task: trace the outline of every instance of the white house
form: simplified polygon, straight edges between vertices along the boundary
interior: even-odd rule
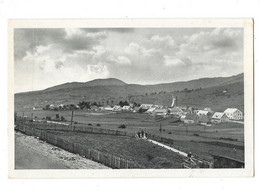
[[[148,109],[147,110],[152,107],[153,107],[153,104],[141,104],[140,108],[144,109]]]
[[[182,109],[178,107],[173,107],[175,108],[169,108],[170,114],[173,115],[179,115],[177,116],[183,115],[184,111]]]
[[[156,108],[158,109],[153,110],[153,115],[164,116],[166,116],[168,114],[168,110],[166,109],[162,109]]]
[[[239,109],[235,108],[227,108],[224,112],[227,116],[229,119],[234,120],[242,120],[243,118],[243,114]]]
[[[215,112],[212,117],[211,120],[211,122],[216,123],[218,123],[227,122],[229,119],[225,113],[221,112]]]
[[[116,105],[113,107],[113,111],[117,112],[122,110],[121,106],[117,105]]]
[[[124,111],[131,111],[131,107],[129,106],[123,106],[122,109]]]
[[[157,108],[152,107],[148,109],[145,113],[149,114],[153,113],[153,111]]]

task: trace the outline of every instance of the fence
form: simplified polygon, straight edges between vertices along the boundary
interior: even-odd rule
[[[27,118],[20,117],[16,117],[16,119],[15,120],[17,125],[23,125],[25,124],[29,126],[33,126],[35,129],[46,130],[65,131],[69,132],[70,131],[74,132],[93,133],[98,134],[117,135],[122,136],[135,137],[135,133],[126,132],[122,131],[108,129],[98,128],[89,127],[89,126],[64,125],[52,123],[48,123],[44,122],[30,120]],[[169,144],[173,144],[175,140],[162,137],[151,134],[148,134],[148,138],[149,138],[156,141]]]
[[[50,132],[40,129],[37,128],[39,123],[30,122],[26,122],[28,121],[22,123],[16,120],[17,121],[15,129],[24,133],[28,135],[35,136],[39,137],[39,139],[47,142],[56,146],[64,149],[70,152],[79,154],[80,155],[91,160],[98,162],[112,168],[122,169],[135,168],[142,168],[142,166],[124,158],[105,153],[100,152],[100,151],[89,148],[88,148],[84,145],[69,141],[59,138],[55,135],[50,133]]]

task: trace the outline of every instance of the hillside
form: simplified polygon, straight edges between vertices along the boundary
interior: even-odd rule
[[[110,78],[106,79],[96,79],[88,82],[82,83],[84,82],[75,82],[67,83],[59,85],[45,89],[44,91],[51,91],[65,89],[71,89],[87,87],[96,86],[115,86],[126,85],[126,83],[118,79],[113,78]]]
[[[130,100],[139,103],[153,103],[157,104],[170,105],[171,103],[172,94],[177,95],[179,105],[189,105],[199,107],[199,106],[208,107],[213,107],[218,110],[224,107],[237,107],[243,109],[244,104],[243,99],[244,99],[243,74],[229,77],[209,78],[205,78],[184,82],[180,82],[164,84],[148,85],[127,84],[117,79],[98,79],[84,83],[80,83],[76,82],[72,83],[68,83],[56,86],[40,91],[15,94],[15,107],[34,106],[44,106],[48,104],[68,104],[72,103],[76,104],[80,101],[86,101],[99,102],[104,105],[109,104],[116,104],[121,100]],[[225,89],[229,91],[225,94],[221,94]],[[194,90],[200,88],[202,90]],[[189,91],[183,91],[185,89]]]

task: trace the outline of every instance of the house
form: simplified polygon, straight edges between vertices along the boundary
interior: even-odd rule
[[[197,114],[191,113],[193,114],[188,114],[184,117],[186,118],[183,118],[184,123],[189,123],[190,124],[195,123],[199,123],[199,116]]]
[[[197,110],[197,112],[196,112],[199,117],[199,121],[202,123],[209,123],[211,119],[212,115],[212,113],[208,111],[204,110]]]
[[[91,106],[90,110],[95,111],[99,111],[100,109],[98,106],[94,105],[92,106]]]
[[[112,111],[117,112],[121,111],[122,109],[122,107],[118,105],[116,105],[114,106]]]
[[[139,112],[140,107],[136,106],[138,107],[134,107],[133,110],[134,113]]]
[[[224,112],[230,120],[242,120],[243,118],[243,114],[239,109],[235,108],[227,108]]]
[[[227,122],[229,119],[225,113],[221,112],[215,112],[212,117],[211,120],[212,123],[218,123]]]
[[[103,107],[103,110],[106,111],[113,111],[113,108],[109,105],[105,106],[107,107]]]
[[[153,110],[152,114],[155,115],[160,116],[164,116],[168,115],[168,109],[161,109],[157,108]]]
[[[153,104],[141,104],[140,108],[143,109],[147,109],[147,110],[152,107],[153,107]]]
[[[148,109],[145,113],[150,114],[154,113],[152,112],[157,108],[152,107]]]
[[[129,106],[123,106],[122,109],[124,111],[131,111],[131,107]]]
[[[165,107],[162,105],[153,105],[152,107],[160,109],[163,109]]]
[[[171,115],[179,115],[177,116],[183,115],[184,111],[180,108],[179,107],[175,107],[173,108],[169,108],[169,111]]]

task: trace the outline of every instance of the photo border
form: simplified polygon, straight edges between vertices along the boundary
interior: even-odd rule
[[[25,19],[23,20],[9,20],[8,23],[8,172],[9,178],[95,178],[115,178],[128,177],[133,178],[154,177],[158,178],[163,177],[247,177],[252,177],[254,174],[254,97],[253,92],[254,88],[253,73],[254,69],[253,58],[253,19]],[[244,116],[245,120],[244,127],[245,157],[245,168],[241,169],[111,169],[80,169],[52,170],[48,169],[32,170],[15,170],[14,167],[14,43],[13,32],[15,28],[172,28],[189,28],[194,27],[198,28],[229,27],[227,28],[238,27],[244,28]]]

